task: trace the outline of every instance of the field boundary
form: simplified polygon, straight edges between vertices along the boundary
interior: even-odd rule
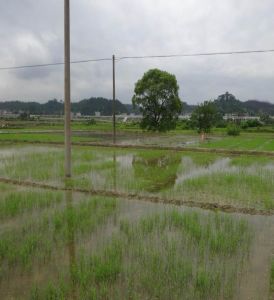
[[[234,150],[219,148],[182,147],[163,146],[149,145],[127,145],[107,143],[85,142],[72,142],[73,147],[74,146],[97,147],[111,148],[124,149],[129,149],[152,150],[161,150],[181,152],[187,152],[210,153],[220,154],[235,155],[240,155],[259,156],[263,156],[274,157],[274,151],[267,151],[245,150]],[[40,144],[61,146],[65,144],[61,142],[47,141],[39,141],[15,140],[3,139],[2,142],[16,143],[18,144],[22,143],[33,144]]]
[[[0,177],[0,182],[3,183],[19,186],[31,187],[59,191],[69,191],[88,194],[101,196],[121,198],[131,200],[137,200],[155,203],[167,204],[171,205],[205,209],[206,210],[221,211],[227,213],[239,213],[244,214],[251,215],[274,216],[274,210],[267,211],[253,208],[239,207],[227,204],[223,204],[206,202],[198,202],[190,200],[168,199],[150,195],[141,195],[134,193],[127,193],[108,190],[80,189],[82,188],[64,187],[30,181],[26,181],[7,178]]]

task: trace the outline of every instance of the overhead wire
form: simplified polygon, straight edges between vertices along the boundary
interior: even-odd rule
[[[19,69],[34,68],[47,67],[51,66],[55,66],[64,65],[64,62],[57,62],[55,63],[40,64],[26,65],[16,66],[4,67],[0,67],[0,70],[14,70]],[[81,60],[71,61],[71,64],[78,64],[92,62],[109,61],[113,60],[111,59],[113,58],[99,58],[97,59],[93,59]]]
[[[274,52],[274,49],[266,49],[262,50],[247,50],[239,51],[219,52],[213,52],[197,53],[181,54],[161,55],[155,55],[135,56],[129,56],[117,57],[117,60],[133,59],[137,59],[156,58],[166,58],[185,57],[189,57],[206,56],[210,56],[227,55],[242,54],[269,53]]]
[[[177,54],[161,55],[154,55],[132,56],[119,56],[114,59],[117,61],[132,59],[137,59],[170,58],[188,57],[209,56],[234,55],[248,54],[265,53],[274,53],[274,49],[266,49],[262,50],[248,50],[238,51],[220,52],[216,52],[194,53]],[[33,68],[38,68],[54,66],[64,65],[64,62],[58,62],[54,63],[38,64],[16,66],[0,67],[0,71],[9,70],[13,70]],[[79,64],[92,62],[111,61],[112,61],[112,57],[110,58],[99,58],[95,59],[77,60],[71,61],[71,64]]]

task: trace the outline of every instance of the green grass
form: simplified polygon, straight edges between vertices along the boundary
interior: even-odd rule
[[[218,172],[208,176],[202,176],[195,178],[189,179],[177,187],[177,193],[180,192],[187,195],[192,198],[196,197],[196,200],[207,201],[203,198],[210,197],[207,202],[215,202],[224,204],[227,203],[237,206],[260,208],[267,210],[274,210],[274,201],[273,196],[274,190],[273,183],[273,177],[271,178],[267,177],[267,172],[265,173],[265,177],[254,174],[246,174],[245,172],[235,173],[226,173]]]
[[[160,150],[132,150],[126,149],[120,150],[116,149],[95,147],[91,148],[83,147],[74,147],[72,153],[72,174],[71,185],[77,188],[104,190],[114,190],[129,193],[138,193],[144,196],[148,194],[155,194],[160,197],[164,197],[170,200],[177,199],[211,203],[232,204],[236,206],[270,210],[274,210],[274,202],[273,198],[274,190],[274,159],[268,157],[234,156],[230,157],[208,153],[184,153]],[[3,157],[0,152],[0,176],[16,179],[33,181],[61,186],[65,185],[64,176],[64,153],[62,149],[57,147],[29,146],[22,146],[18,145],[11,147],[2,147]]]
[[[13,226],[7,228],[1,233],[0,246],[0,262],[2,267],[0,271],[0,278],[7,275],[12,268],[31,269],[35,263],[49,260],[51,256],[57,255],[56,250],[63,247],[71,240],[72,236],[79,238],[95,231],[96,229],[107,221],[108,217],[112,215],[117,209],[117,201],[111,198],[97,197],[87,198],[82,201],[74,201],[70,195],[66,198],[65,207],[60,206],[51,208],[45,211],[33,213],[30,208],[27,219],[19,219],[17,225],[16,221]],[[42,200],[48,204],[55,200],[51,193],[44,193],[40,191]],[[26,198],[21,206],[32,208],[33,199],[30,199],[28,206]],[[5,209],[10,213],[11,209]],[[59,197],[59,192],[55,197]],[[18,194],[17,198],[21,198]]]
[[[199,146],[209,148],[219,148],[233,150],[247,150],[270,151],[274,151],[274,141],[273,137],[274,131],[273,127],[265,126],[261,128],[251,128],[241,132],[241,135],[237,137],[232,137],[226,136],[226,128],[214,128],[212,132],[209,136],[212,140],[200,144]],[[62,120],[49,122],[50,121],[24,121],[14,120],[6,122],[8,126],[7,129],[2,129],[2,132],[15,132],[13,133],[0,134],[0,140],[19,141],[23,141],[32,142],[36,141],[47,142],[63,142],[63,137],[62,133],[35,133],[35,131],[51,130],[53,131],[57,130],[59,131],[64,129],[64,125]],[[112,133],[112,122],[109,121],[97,120],[95,125],[88,125],[86,121],[72,121],[72,130],[77,131],[99,132]],[[162,145],[161,137],[167,137],[176,142],[167,144],[173,145],[180,142],[177,137],[181,135],[198,137],[198,133],[193,130],[186,130],[179,127],[177,129],[167,133],[158,133],[159,139],[158,144]],[[148,138],[156,133],[154,133],[143,131],[139,128],[138,124],[130,123],[117,122],[117,131],[123,134],[137,133]],[[94,138],[75,134],[72,138],[74,142],[101,141],[106,141],[106,139]],[[31,134],[23,133],[25,131],[34,131]]]
[[[0,134],[0,140],[4,141],[23,142],[47,142],[52,143],[50,142],[63,143],[64,141],[64,135],[61,133],[6,133],[4,134]],[[88,136],[72,136],[72,142],[90,142],[99,141],[96,138]]]
[[[30,130],[34,131],[45,130],[63,130],[64,128],[63,120],[50,122],[48,121],[22,121],[17,120],[13,121],[8,121],[4,123],[8,125],[0,130],[5,131],[23,131]],[[107,121],[97,120],[95,124],[91,125],[86,123],[88,121],[72,121],[71,125],[73,130],[82,130],[101,131],[112,132],[112,121]],[[127,131],[132,132],[130,131],[143,132],[138,125],[131,123],[116,122],[117,130],[122,131]]]
[[[273,295],[274,295],[274,260],[273,258],[271,265],[271,271],[270,286],[270,290]]]
[[[50,281],[43,287],[34,286],[32,290],[32,299],[67,299],[73,295],[79,299],[196,299],[231,299],[236,289],[237,275],[247,258],[252,234],[247,223],[241,220],[236,221],[231,218],[213,214],[205,217],[197,213],[187,212],[181,213],[175,210],[166,213],[150,216],[142,219],[136,223],[131,223],[125,219],[120,222],[120,228],[118,233],[114,234],[107,244],[98,248],[96,252],[91,254],[84,251],[78,257],[68,275],[60,274],[59,283]]]
[[[10,192],[0,196],[0,221],[4,219],[14,217],[21,214],[26,213],[30,213],[35,210],[52,206],[54,204],[58,204],[63,200],[63,196],[61,192],[55,192],[43,191],[43,193],[35,191],[27,191],[23,190],[20,192]],[[6,186],[6,190],[9,188]],[[1,192],[3,191],[1,187]]]
[[[206,148],[214,148],[218,149],[219,148],[223,149],[236,150],[245,150],[268,151],[274,151],[274,142],[273,135],[264,135],[256,134],[252,135],[246,134],[244,134],[239,136],[233,137],[221,137],[218,139],[207,142],[201,143],[200,146]]]

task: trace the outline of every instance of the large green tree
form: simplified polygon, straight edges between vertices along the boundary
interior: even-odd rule
[[[196,128],[198,132],[202,134],[208,133],[212,130],[211,129],[215,124],[218,117],[218,113],[217,109],[215,105],[212,101],[204,101],[204,102],[196,107],[191,116],[191,124],[192,122],[194,128]]]
[[[133,106],[138,108],[142,114],[143,117],[141,123],[141,128],[154,131],[167,131],[175,128],[178,117],[182,110],[182,103],[178,95],[179,87],[175,76],[165,71],[157,69],[151,69],[144,74],[143,76],[135,85],[134,95],[132,99]]]

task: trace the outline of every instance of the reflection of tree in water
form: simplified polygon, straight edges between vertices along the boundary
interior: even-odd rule
[[[66,207],[67,213],[67,243],[69,259],[69,270],[71,281],[72,288],[72,292],[71,299],[76,299],[76,288],[73,276],[74,271],[76,264],[76,260],[75,239],[75,228],[74,219],[69,217],[74,214],[73,213],[72,196],[72,191],[66,191],[65,193]]]
[[[117,164],[116,155],[116,151],[114,151],[113,154],[113,177],[112,175],[113,179],[113,188],[115,192],[117,188]]]
[[[139,155],[134,156],[133,162],[133,166],[135,178],[138,182],[141,189],[150,192],[155,192],[173,187],[177,178],[177,173],[179,165],[181,161],[181,157],[175,153],[165,154],[158,157],[146,158]]]

